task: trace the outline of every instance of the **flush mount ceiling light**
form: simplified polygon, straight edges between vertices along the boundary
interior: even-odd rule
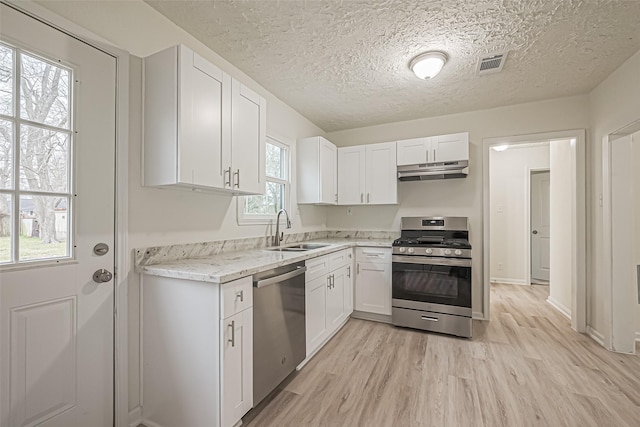
[[[499,145],[496,145],[491,147],[494,151],[501,152],[506,150],[509,146],[508,144],[503,144]]]
[[[437,51],[431,51],[420,54],[411,60],[409,67],[419,79],[430,79],[436,76],[442,69],[448,58],[445,53]]]

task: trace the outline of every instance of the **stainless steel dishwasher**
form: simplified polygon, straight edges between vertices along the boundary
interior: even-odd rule
[[[305,275],[306,267],[303,261],[253,275],[254,318],[253,325],[253,402],[255,407],[303,361],[306,356],[305,301]]]

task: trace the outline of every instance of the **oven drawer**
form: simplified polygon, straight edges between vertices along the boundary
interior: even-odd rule
[[[392,307],[392,322],[394,325],[454,335],[462,337],[471,338],[472,334],[472,321],[471,317],[466,317],[411,309]]]

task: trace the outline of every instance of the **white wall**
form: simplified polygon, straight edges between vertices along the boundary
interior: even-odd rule
[[[572,167],[572,149],[570,140],[555,140],[550,143],[551,186],[550,199],[550,222],[551,228],[550,263],[550,294],[549,298],[555,305],[560,307],[570,314],[572,305],[571,297],[572,293],[572,243],[573,239],[572,190],[573,177],[575,173]]]
[[[490,263],[490,277],[492,282],[529,285],[527,270],[528,262],[527,257],[530,251],[526,246],[528,241],[529,228],[527,223],[530,187],[530,170],[550,169],[549,143],[539,143],[535,146],[524,146],[512,145],[507,150],[499,152],[490,149]]]
[[[590,233],[587,249],[587,266],[588,312],[587,316],[590,326],[602,334],[608,326],[605,317],[605,303],[606,303],[603,272],[601,265],[598,261],[603,259],[603,211],[599,201],[602,194],[602,141],[604,136],[632,123],[640,118],[640,86],[638,78],[640,74],[640,51],[635,54],[592,91],[589,96],[590,118],[591,129],[590,133],[587,172],[588,176],[587,197],[588,210],[587,215],[587,222]]]
[[[271,229],[266,225],[238,226],[236,219],[236,199],[231,197],[174,190],[163,190],[141,187],[142,81],[142,57],[177,43],[184,43],[257,92],[267,100],[267,133],[294,143],[294,156],[296,139],[313,135],[323,134],[322,130],[260,86],[246,75],[146,4],[138,0],[125,1],[60,1],[39,3],[66,18],[84,27],[116,46],[137,56],[131,58],[130,88],[129,205],[129,243],[131,249],[140,247],[268,235]],[[129,271],[129,405],[131,410],[139,405],[139,280],[134,271]],[[325,207],[303,206],[299,208],[295,202],[295,185],[291,190],[293,232],[324,230],[326,226],[326,211]]]
[[[439,181],[407,182],[399,183],[398,191],[399,204],[391,206],[369,206],[353,207],[351,216],[347,215],[347,207],[328,207],[327,224],[328,228],[399,230],[400,218],[404,216],[452,215],[467,216],[470,221],[470,238],[473,248],[473,312],[483,312],[483,188],[482,141],[486,138],[521,135],[572,129],[588,128],[588,100],[586,96],[577,96],[497,108],[388,124],[329,133],[326,137],[339,146],[346,146],[390,141],[422,136],[446,134],[464,131],[470,131],[470,172],[468,178]]]

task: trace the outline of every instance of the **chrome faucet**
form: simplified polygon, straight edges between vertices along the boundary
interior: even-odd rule
[[[280,242],[284,239],[283,238],[284,233],[279,231],[280,220],[280,216],[283,212],[286,217],[286,228],[291,228],[292,226],[288,213],[285,209],[278,210],[276,221],[276,230],[272,240],[273,246],[280,246]]]

